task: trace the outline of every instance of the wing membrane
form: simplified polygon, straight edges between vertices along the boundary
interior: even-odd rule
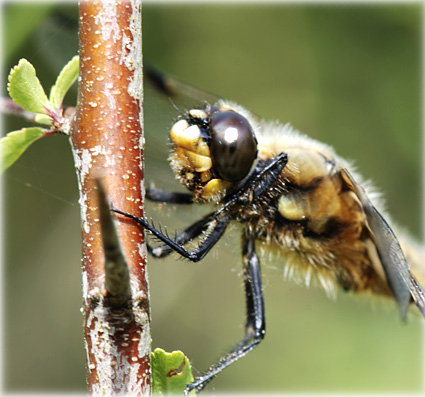
[[[219,98],[215,95],[209,92],[199,89],[181,81],[179,79],[163,73],[157,69],[150,66],[145,66],[144,70],[144,74],[146,86],[150,87],[157,92],[168,98],[182,110],[182,111],[197,108],[204,108],[206,103],[210,104],[214,104]]]
[[[377,251],[383,267],[390,288],[399,306],[400,312],[403,319],[406,317],[411,295],[420,311],[425,317],[425,293],[422,286],[410,271],[410,265],[406,259],[396,236],[386,221],[373,205],[363,188],[355,182],[353,178],[346,169],[341,169],[340,173],[347,185],[358,197],[362,205],[367,218],[368,224],[374,238]]]

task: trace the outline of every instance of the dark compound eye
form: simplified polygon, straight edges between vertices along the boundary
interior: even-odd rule
[[[210,148],[213,166],[214,170],[218,173],[221,178],[227,181],[233,182],[241,180],[247,175],[257,155],[257,141],[253,130],[247,119],[241,115],[233,111],[224,111],[213,114],[210,119]]]

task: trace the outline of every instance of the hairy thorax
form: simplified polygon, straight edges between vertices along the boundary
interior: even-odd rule
[[[366,229],[365,215],[355,194],[346,188],[338,171],[341,166],[331,154],[317,148],[294,147],[286,149],[289,160],[274,189],[260,201],[252,204],[251,208],[240,214],[239,220],[245,223],[248,232],[257,236],[260,244],[267,247],[267,251],[276,255],[284,262],[286,275],[290,278],[304,280],[308,284],[315,277],[330,295],[334,294],[336,283],[346,290],[362,291],[369,290],[383,294],[390,294],[383,271],[376,258],[376,252]],[[267,152],[264,157],[271,155]]]

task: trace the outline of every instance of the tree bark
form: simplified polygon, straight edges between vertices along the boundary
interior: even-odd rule
[[[87,377],[89,392],[95,395],[110,395],[120,393],[150,394],[150,330],[149,297],[146,269],[146,253],[143,230],[134,223],[120,219],[112,221],[109,204],[138,216],[143,215],[143,163],[140,145],[143,141],[141,10],[140,2],[136,0],[117,2],[109,0],[99,1],[80,1],[79,21],[80,57],[80,75],[78,103],[71,136],[76,168],[79,181],[83,247],[82,272],[86,351],[87,355]]]

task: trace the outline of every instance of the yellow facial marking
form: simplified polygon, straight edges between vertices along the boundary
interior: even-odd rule
[[[180,120],[173,126],[170,132],[170,137],[171,141],[175,143],[179,147],[189,150],[197,154],[202,156],[209,157],[211,153],[207,144],[201,137],[201,132],[198,126],[195,125],[189,126],[185,120]]]
[[[207,157],[196,154],[190,151],[185,151],[185,154],[190,162],[192,169],[197,172],[202,172],[210,170],[212,166],[212,162],[210,157]]]
[[[173,142],[176,142],[176,138],[177,140],[189,126],[189,125],[186,120],[179,120],[179,121],[175,123],[172,127],[170,131],[170,137]]]
[[[211,173],[210,171],[206,171],[201,173],[200,178],[201,183],[203,183],[207,182],[212,178]]]
[[[188,112],[190,116],[195,117],[193,118],[203,119],[207,119],[207,114],[204,110],[198,109],[193,109]]]
[[[195,177],[193,173],[187,172],[186,171],[185,177],[187,180],[191,180]]]
[[[203,189],[202,194],[202,198],[207,200],[210,199],[214,198],[216,196],[221,196],[226,190],[227,189],[231,187],[232,183],[230,182],[219,179],[213,179],[207,183]]]

